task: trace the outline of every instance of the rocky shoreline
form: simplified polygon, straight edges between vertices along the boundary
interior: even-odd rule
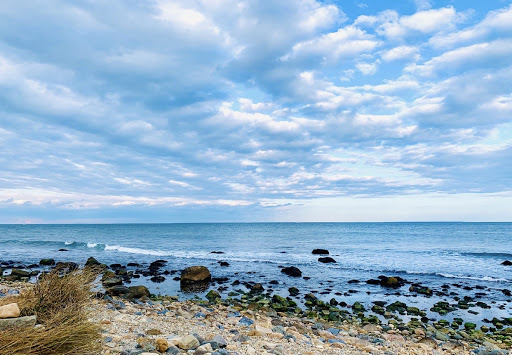
[[[387,354],[427,354],[440,353],[463,354],[510,354],[512,346],[512,317],[484,319],[481,326],[456,317],[450,321],[441,318],[459,308],[477,313],[476,309],[487,309],[495,305],[466,296],[462,298],[449,293],[449,287],[443,290],[433,290],[424,285],[412,283],[397,276],[384,276],[364,282],[391,290],[406,289],[419,297],[428,297],[444,291],[448,300],[436,302],[428,311],[397,300],[393,302],[373,301],[371,305],[354,302],[348,305],[342,297],[325,302],[313,293],[303,293],[295,287],[289,287],[286,297],[273,292],[272,285],[215,278],[205,266],[194,266],[181,271],[166,270],[166,260],[156,260],[148,266],[112,264],[108,266],[90,257],[85,266],[102,270],[98,280],[103,287],[96,289],[97,297],[91,306],[94,311],[94,321],[101,324],[104,334],[103,353],[132,355],[145,353],[242,354],[341,354],[364,353]],[[42,259],[39,265],[24,265],[12,262],[1,262],[1,275],[7,268],[7,273],[0,281],[0,296],[23,291],[24,283],[37,277],[41,268],[44,272],[52,268],[67,272],[80,267],[75,263],[57,263],[52,259]],[[144,285],[127,286],[143,276],[158,284],[174,273],[183,287],[190,292],[209,290],[204,299],[178,301],[178,297],[152,294]],[[299,269],[292,267],[283,268],[282,272],[289,277],[302,277]],[[440,315],[436,320],[427,316],[427,311]],[[325,259],[323,250],[314,252]],[[354,286],[362,281],[352,280]]]

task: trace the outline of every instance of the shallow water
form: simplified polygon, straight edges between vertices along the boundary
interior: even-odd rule
[[[466,315],[465,319],[477,320],[489,316],[505,316],[511,313],[510,300],[500,290],[512,288],[512,267],[502,266],[501,262],[512,257],[512,223],[250,223],[246,224],[123,224],[101,225],[0,225],[0,246],[3,260],[13,260],[32,263],[44,258],[84,263],[90,255],[105,263],[149,263],[157,259],[169,260],[167,270],[179,270],[192,265],[206,265],[215,277],[228,277],[233,280],[260,282],[264,284],[276,279],[280,284],[273,286],[276,292],[287,295],[288,286],[298,287],[302,292],[319,291],[319,296],[327,300],[334,296],[350,304],[356,300],[368,303],[374,300],[395,300],[394,292],[379,286],[368,285],[363,281],[382,275],[393,275],[437,289],[444,284],[452,285],[449,291],[456,291],[460,296],[484,292],[486,302],[495,302],[492,306],[503,305],[505,309],[479,310],[479,315]],[[179,283],[168,276],[165,282],[157,284],[141,279],[133,283],[146,283],[154,293],[179,294]],[[401,290],[402,297],[408,297],[408,304],[416,303],[422,309],[442,298],[414,297],[407,293],[409,285]],[[327,248],[337,264],[321,264],[311,252],[315,248]],[[309,280],[288,277],[281,273],[279,266],[297,266]],[[473,288],[478,285],[486,290],[462,290],[465,285]],[[217,261],[229,261],[230,267],[221,267]],[[353,278],[364,282],[357,284],[347,284]],[[359,292],[352,294],[345,294],[351,289]],[[225,254],[211,254],[220,250]],[[59,252],[62,247],[69,251]]]

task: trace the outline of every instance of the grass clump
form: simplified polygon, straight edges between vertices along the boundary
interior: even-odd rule
[[[42,327],[21,327],[0,331],[0,354],[30,354],[39,355],[62,354],[99,354],[101,346],[99,326],[89,321],[91,300],[93,296],[90,290],[96,274],[93,270],[83,269],[60,275],[58,269],[41,276],[35,286],[17,296],[0,298],[0,306],[10,303],[18,303],[21,311],[21,316],[36,315],[37,321]]]

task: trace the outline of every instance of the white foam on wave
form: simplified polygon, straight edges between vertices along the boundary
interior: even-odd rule
[[[150,250],[138,248],[122,247],[124,246],[116,245],[111,246],[106,244],[105,249],[106,250],[112,250],[127,253],[138,254],[149,255],[160,256],[164,256],[173,255],[170,253],[162,251]]]
[[[94,248],[98,246],[98,243],[87,243],[87,247],[90,248]]]
[[[64,244],[66,245],[70,245],[74,243],[74,242],[65,241]]]
[[[480,277],[466,276],[461,276],[445,273],[438,273],[437,275],[448,278],[452,278],[465,279],[480,281],[501,282],[508,282],[510,281],[504,278],[495,278],[487,276]]]

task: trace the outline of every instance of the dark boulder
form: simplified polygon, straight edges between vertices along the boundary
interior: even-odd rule
[[[209,269],[204,266],[191,266],[183,270],[181,274],[181,283],[190,283],[203,282],[207,281],[207,282],[211,281],[211,275]]]
[[[322,257],[318,259],[319,262],[324,263],[336,263],[336,260],[330,257]]]
[[[329,255],[329,251],[325,249],[314,249],[312,252],[312,254],[317,255]]]
[[[393,277],[379,276],[381,286],[391,288],[398,288],[402,286],[406,283],[406,280],[402,279],[401,277],[395,276]]]
[[[132,294],[134,298],[140,298],[145,296],[148,297],[150,296],[150,293],[148,289],[144,286],[132,286],[128,288],[130,293]]]
[[[107,293],[111,295],[118,296],[130,293],[130,291],[128,287],[120,285],[116,285],[112,287],[110,287],[107,291]]]
[[[227,262],[223,261],[219,261],[217,262],[221,265],[219,266],[226,267],[230,266],[231,265]]]
[[[297,296],[299,293],[299,289],[295,287],[290,287],[288,290],[290,295],[293,296]]]
[[[89,257],[86,262],[85,265],[86,266],[98,266],[103,265],[100,262],[93,257]]]
[[[55,260],[50,258],[46,258],[48,259],[41,259],[39,263],[39,265],[46,266],[50,266],[55,265]]]
[[[284,267],[281,271],[283,273],[289,276],[294,277],[298,277],[302,276],[302,274],[301,270],[296,267],[292,266],[288,267]]]
[[[164,281],[165,281],[165,277],[160,275],[156,275],[158,276],[154,276],[150,278],[151,281],[156,283],[160,283]]]
[[[501,265],[508,266],[512,266],[512,261],[508,260],[506,260],[502,262]]]

